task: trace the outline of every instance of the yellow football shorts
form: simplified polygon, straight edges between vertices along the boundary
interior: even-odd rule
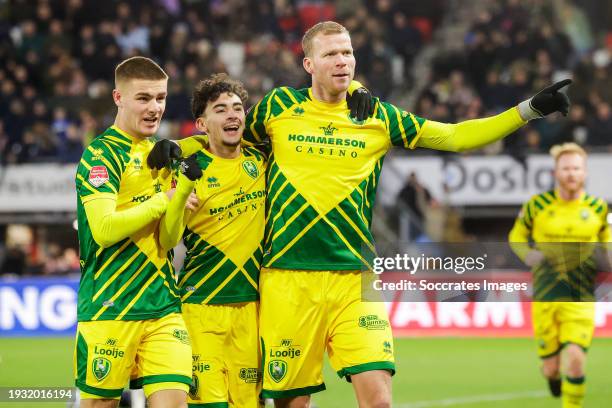
[[[174,313],[157,319],[137,321],[93,321],[79,322],[77,326],[74,366],[76,386],[81,390],[81,399],[119,399],[124,388],[129,382],[130,388],[143,388],[147,397],[154,392],[163,389],[176,389],[188,392],[191,381],[191,344],[185,324],[181,315]]]
[[[191,304],[186,303],[182,305],[183,314],[192,342],[193,351],[192,366],[193,383],[188,396],[189,407],[223,407],[256,408],[260,406],[259,395],[261,388],[261,373],[259,367],[261,359],[259,349],[258,322],[258,302],[245,302],[241,303],[213,305]]]
[[[558,354],[565,345],[569,343],[577,344],[586,351],[590,346],[594,330],[595,303],[590,302],[532,302],[532,316],[534,331],[540,358],[547,358]]]
[[[271,269],[263,268],[260,275],[260,332],[262,352],[263,387],[262,396],[268,398],[283,398],[311,394],[325,389],[322,374],[323,357],[326,349],[332,365],[339,375],[350,381],[350,375],[373,370],[388,370],[393,374],[395,370],[392,333],[385,305],[381,302],[362,302],[361,297],[361,271],[306,271]]]

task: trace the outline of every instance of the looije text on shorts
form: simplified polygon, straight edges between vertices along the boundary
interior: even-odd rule
[[[292,347],[288,347],[287,349],[281,350],[276,350],[270,349],[269,357],[274,357],[279,358],[277,357],[293,358],[298,357],[302,354],[300,349],[296,349]]]

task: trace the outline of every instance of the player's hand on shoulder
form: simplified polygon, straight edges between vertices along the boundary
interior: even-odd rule
[[[147,163],[150,168],[159,170],[170,165],[172,159],[181,159],[182,153],[180,146],[176,143],[165,139],[156,142],[147,159]]]
[[[347,92],[347,104],[350,111],[350,117],[362,122],[374,114],[375,99],[368,89],[364,87],[360,87],[351,93]]]
[[[195,181],[202,177],[203,173],[197,161],[196,154],[194,154],[185,159],[181,160],[179,167],[179,171],[191,181]]]
[[[573,83],[571,79],[564,79],[542,90],[531,98],[522,102],[518,105],[521,116],[525,120],[529,120],[543,117],[555,112],[559,112],[567,116],[570,106],[570,101],[568,96],[559,90]]]

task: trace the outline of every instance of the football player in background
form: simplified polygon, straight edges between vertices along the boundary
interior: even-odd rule
[[[566,143],[552,147],[550,152],[555,162],[556,189],[535,196],[525,203],[509,235],[510,244],[515,253],[533,270],[534,301],[532,305],[533,322],[538,354],[542,361],[542,373],[547,378],[551,394],[556,397],[561,396],[563,408],[581,408],[585,392],[585,368],[586,352],[590,345],[594,329],[595,298],[594,289],[597,268],[598,243],[610,242],[610,230],[607,220],[607,202],[584,192],[584,185],[587,174],[586,163],[587,153],[576,143]]]

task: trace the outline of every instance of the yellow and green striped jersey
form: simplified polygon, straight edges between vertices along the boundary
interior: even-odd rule
[[[266,161],[262,153],[251,147],[244,147],[240,156],[234,159],[227,159],[216,156],[204,149],[197,153],[197,159],[204,175],[196,182],[195,191],[200,202],[199,208],[188,220],[183,239],[187,249],[184,265],[179,275],[182,301],[186,303],[219,304],[233,303],[257,300],[259,272],[263,250],[262,241],[264,232],[265,198],[265,179]]]
[[[245,139],[255,144],[270,139],[272,151],[267,176],[267,214],[263,266],[275,268],[310,270],[352,270],[370,268],[375,251],[370,228],[377,184],[385,154],[393,145],[412,149],[419,138],[424,119],[380,101],[376,103],[374,116],[361,124],[350,118],[346,102],[331,104],[313,99],[311,88],[299,90],[283,87],[274,89],[249,111],[246,122]]]
[[[154,144],[151,140],[137,140],[116,127],[111,127],[95,139],[85,150],[78,166],[76,175],[78,234],[80,246],[81,277],[78,295],[78,321],[103,320],[140,320],[161,317],[173,312],[180,312],[179,292],[174,276],[174,271],[166,252],[162,250],[156,237],[159,220],[155,220],[133,235],[105,248],[94,241],[84,206],[89,201],[102,198],[116,199],[116,211],[127,210],[144,202],[156,193],[167,190],[170,182],[169,172],[153,170],[147,166],[146,159]]]
[[[534,300],[547,301],[593,300],[595,279],[597,270],[595,257],[596,243],[610,241],[610,230],[607,220],[608,205],[601,199],[584,193],[576,200],[566,201],[561,198],[557,191],[553,190],[534,196],[524,204],[508,239],[519,256],[524,257],[529,250],[529,243],[544,254],[545,260],[533,270]]]

